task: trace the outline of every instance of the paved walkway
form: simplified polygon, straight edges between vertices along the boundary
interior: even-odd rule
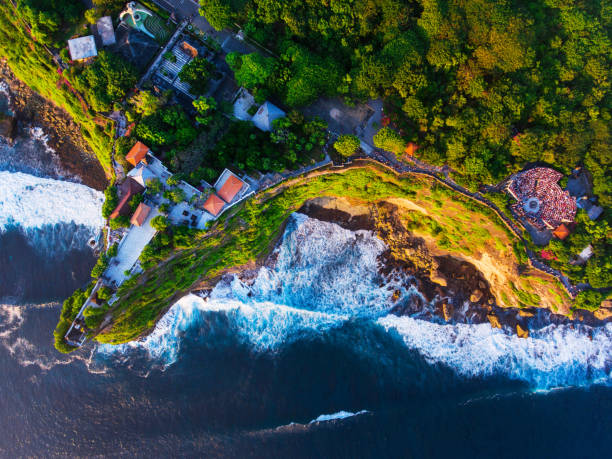
[[[504,222],[509,229],[520,239],[524,246],[532,267],[555,277],[560,281],[571,297],[575,297],[581,291],[591,287],[587,284],[582,284],[575,286],[570,282],[569,278],[559,271],[547,265],[538,259],[536,255],[528,248],[527,243],[523,236],[522,231],[498,206],[483,196],[478,192],[473,193],[457,184],[453,181],[445,177],[441,177],[430,168],[423,168],[411,166],[400,162],[390,153],[379,150],[374,150],[364,157],[371,159],[384,165],[398,173],[414,173],[431,177],[459,193],[477,201],[488,207],[496,213]]]
[[[156,231],[150,224],[151,220],[155,217],[160,214],[157,208],[152,208],[145,222],[140,227],[132,225],[127,235],[122,241],[119,247],[117,255],[113,260],[105,272],[103,277],[117,286],[121,285],[126,279],[125,271],[131,269],[137,261],[142,251],[153,237]]]

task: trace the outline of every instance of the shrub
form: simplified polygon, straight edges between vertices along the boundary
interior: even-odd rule
[[[348,157],[356,153],[360,146],[360,142],[358,138],[354,135],[341,135],[334,143],[334,147],[337,152],[344,157]]]
[[[102,214],[103,218],[108,219],[113,210],[117,207],[119,201],[116,188],[114,185],[110,185],[110,186],[106,188],[104,192],[105,200],[102,207]]]
[[[152,227],[158,231],[162,231],[160,232],[166,231],[169,225],[168,219],[162,215],[158,215],[152,219],[150,223]]]

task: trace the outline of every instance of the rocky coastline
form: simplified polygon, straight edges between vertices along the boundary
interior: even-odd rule
[[[593,313],[580,310],[575,312],[571,318],[566,315],[554,313],[547,309],[534,307],[528,308],[503,307],[498,304],[487,279],[472,263],[451,255],[436,255],[424,240],[414,236],[403,228],[399,220],[396,205],[384,202],[370,208],[364,213],[365,207],[356,210],[348,208],[347,203],[330,205],[330,198],[308,201],[299,211],[315,219],[335,223],[351,231],[366,230],[375,232],[390,248],[379,257],[380,275],[385,279],[394,276],[407,282],[406,287],[413,286],[421,293],[422,297],[413,295],[406,301],[402,299],[400,290],[389,291],[390,299],[397,305],[390,311],[399,316],[408,315],[440,323],[467,323],[471,324],[488,323],[495,328],[500,328],[526,338],[531,330],[542,328],[552,324],[586,324],[599,327],[610,319],[601,320]],[[273,253],[265,263],[274,265]]]
[[[53,150],[61,165],[61,169],[70,176],[79,178],[81,182],[90,187],[101,191],[108,185],[108,179],[97,159],[83,138],[79,127],[72,119],[70,115],[34,91],[15,77],[6,63],[0,59],[0,81],[4,82],[10,98],[10,104],[8,108],[11,113],[0,118],[0,123],[2,130],[0,134],[10,142],[18,138],[29,138],[31,128],[37,127],[42,128],[47,138],[47,146]]]

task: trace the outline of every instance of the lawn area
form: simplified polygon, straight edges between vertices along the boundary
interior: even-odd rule
[[[340,172],[293,180],[271,189],[242,205],[233,212],[228,212],[207,232],[198,233],[179,250],[174,250],[154,268],[123,284],[119,292],[120,298],[114,311],[114,325],[96,337],[99,342],[116,344],[133,340],[154,326],[161,313],[201,280],[212,278],[229,268],[245,265],[268,253],[271,244],[279,234],[283,222],[308,199],[325,196],[351,198],[367,202],[396,199],[411,200],[429,210],[437,210],[428,218],[410,218],[420,229],[425,228],[441,240],[447,234],[449,251],[459,253],[476,253],[498,245],[489,235],[495,235],[507,245],[509,241],[501,238],[515,238],[495,216],[490,217],[488,226],[480,228],[473,222],[473,233],[466,237],[465,222],[453,218],[453,213],[473,212],[477,223],[479,214],[487,216],[486,209],[475,203],[465,202],[455,196],[450,199],[446,192],[438,189],[428,178],[401,178],[374,167],[357,167]],[[512,291],[508,288],[507,301],[519,304]],[[431,203],[442,198],[444,205],[436,209]],[[518,263],[511,250],[506,249],[506,255]],[[532,299],[535,292],[527,291],[522,296]],[[464,241],[456,247],[451,241]]]

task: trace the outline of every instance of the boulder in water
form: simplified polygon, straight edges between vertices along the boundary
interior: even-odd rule
[[[454,310],[453,312],[453,307],[452,305],[445,302],[442,306],[442,310],[443,316],[446,322],[448,322],[451,320]]]
[[[528,329],[526,329],[522,328],[520,324],[517,324],[516,327],[517,335],[521,338],[528,338],[529,336],[529,334]]]
[[[500,322],[498,317],[494,314],[490,314],[486,316],[493,328],[497,328],[501,329],[502,327],[501,322]]]
[[[473,291],[470,297],[470,302],[475,303],[479,302],[482,298],[483,297],[483,293],[481,290],[477,289]]]
[[[519,309],[518,314],[522,317],[534,317],[535,314],[533,310],[529,309]]]

